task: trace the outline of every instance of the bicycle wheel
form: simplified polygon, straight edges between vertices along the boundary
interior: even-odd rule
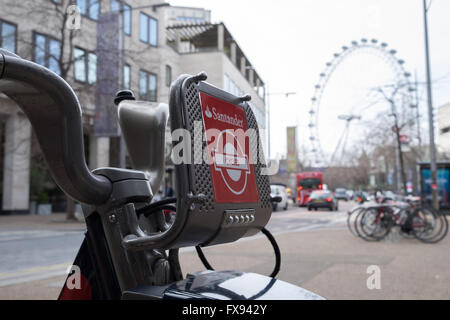
[[[360,237],[356,230],[355,229],[355,221],[358,216],[359,213],[365,209],[364,207],[356,207],[348,212],[347,221],[347,226],[350,231],[354,236],[359,237]]]
[[[392,216],[390,210],[387,210],[387,208],[368,208],[361,216],[359,223],[361,233],[364,239],[370,241],[379,241],[383,239],[387,236],[391,229],[392,225]]]
[[[414,213],[411,220],[413,231],[416,238],[421,241],[425,243],[436,243],[440,241],[447,235],[448,231],[448,221],[445,215],[440,214],[431,208],[418,208]]]

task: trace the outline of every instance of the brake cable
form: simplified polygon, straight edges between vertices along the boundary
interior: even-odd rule
[[[265,228],[264,227],[261,231],[268,239],[272,245],[272,246],[274,250],[276,260],[274,269],[271,274],[270,277],[275,278],[278,274],[280,270],[281,260],[281,255],[279,247],[275,239],[271,233]],[[205,256],[201,247],[202,246],[195,246],[196,250],[199,257],[201,261],[207,270],[211,270],[214,271],[214,268],[210,265]]]
[[[176,203],[177,199],[175,198],[169,198],[167,199],[161,200],[153,203],[140,209],[136,210],[137,215],[139,216],[143,214],[147,217],[152,214],[153,214],[162,210],[168,210],[176,212],[176,207],[170,204]],[[271,233],[264,227],[261,231],[269,240],[274,250],[275,256],[275,266],[270,276],[270,277],[275,278],[278,274],[280,270],[281,262],[281,255],[279,247],[275,239]],[[196,251],[200,259],[204,266],[208,270],[214,270],[214,268],[210,265],[203,252],[201,246],[196,246]]]
[[[157,212],[161,210],[168,210],[175,211],[175,207],[174,206],[170,206],[170,208],[161,208],[162,206],[169,205],[175,203],[176,203],[177,199],[175,198],[168,198],[163,200],[157,201],[146,206],[142,208],[136,210],[136,215],[137,213],[138,217],[143,214],[147,217],[152,214]]]

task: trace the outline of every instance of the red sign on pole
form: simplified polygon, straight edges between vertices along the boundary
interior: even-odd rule
[[[402,134],[401,136],[400,134],[400,142],[405,144],[408,143],[409,143],[409,136],[407,135]]]
[[[204,128],[206,132],[207,148],[214,192],[217,203],[244,203],[257,202],[258,198],[254,168],[250,161],[249,140],[246,134],[247,130],[247,126],[244,112],[242,108],[232,104],[200,92]]]

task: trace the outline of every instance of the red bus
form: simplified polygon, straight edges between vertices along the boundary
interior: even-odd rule
[[[305,206],[307,199],[311,193],[315,190],[323,190],[323,180],[321,172],[302,172],[297,175],[297,204],[300,206]]]

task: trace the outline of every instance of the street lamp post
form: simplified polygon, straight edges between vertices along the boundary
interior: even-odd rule
[[[410,92],[414,92],[415,94],[415,103],[411,105],[411,109],[415,109],[416,115],[417,132],[418,146],[418,157],[419,161],[422,161],[422,146],[421,129],[420,118],[419,103],[420,105],[418,93],[418,88],[417,71],[415,74],[415,83],[414,87],[409,89]]]
[[[428,10],[426,0],[423,0],[424,22],[425,49],[426,67],[427,86],[428,100],[428,110],[429,126],[430,148],[430,160],[431,178],[431,182],[432,198],[433,206],[437,211],[439,208],[438,192],[437,181],[437,175],[436,154],[434,138],[434,129],[433,108],[431,78],[429,46],[428,27],[427,14]]]

